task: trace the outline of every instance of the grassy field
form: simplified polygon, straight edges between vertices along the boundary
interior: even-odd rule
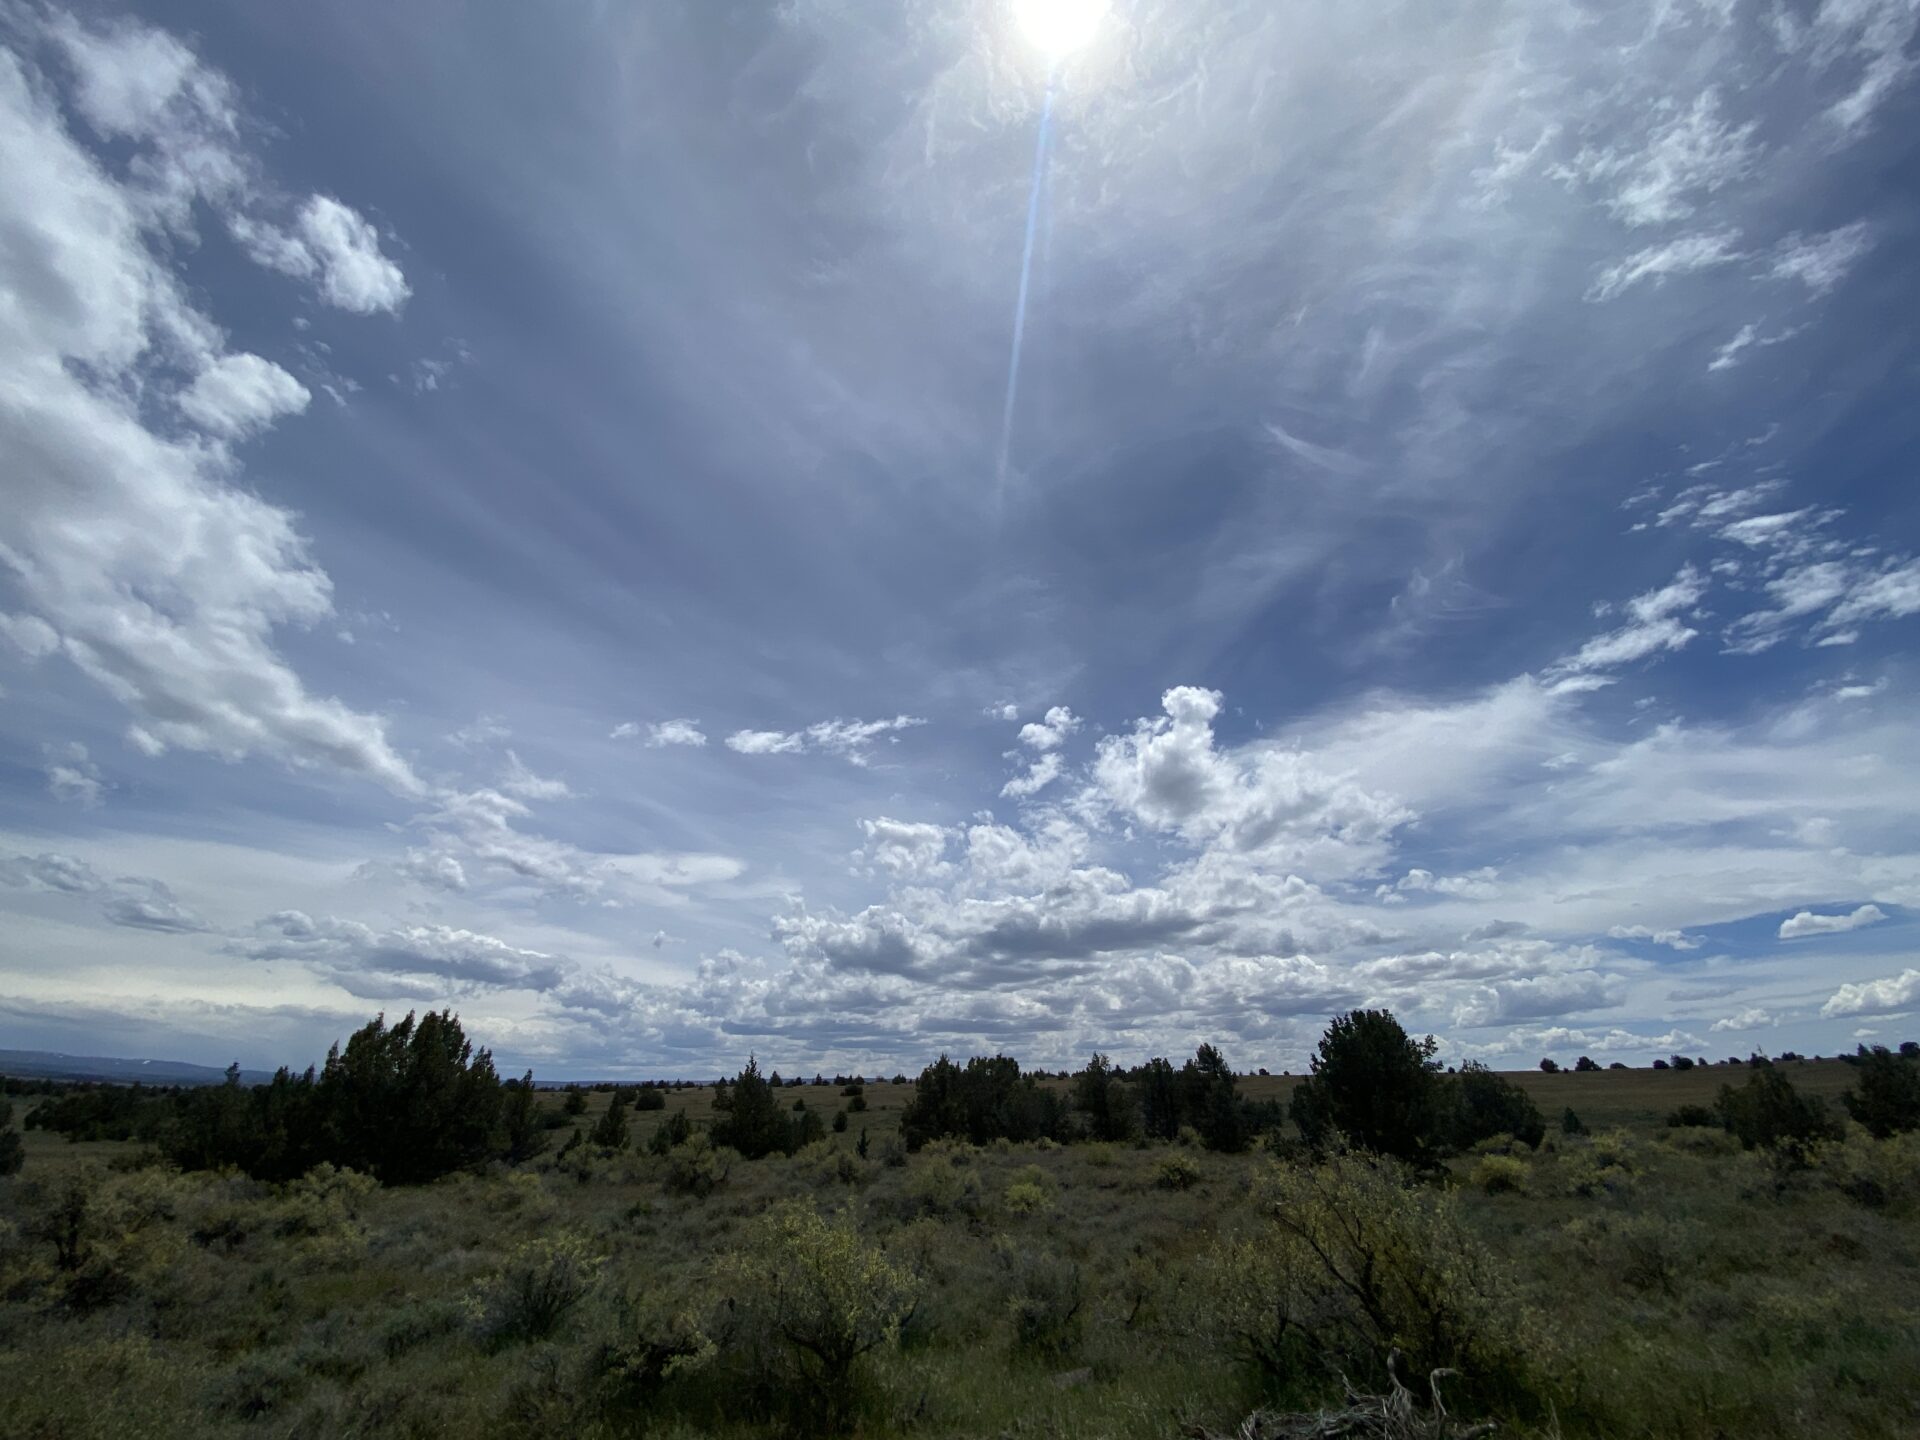
[[[664,1112],[710,1120],[711,1089],[674,1093],[667,1111],[635,1114],[632,1150],[385,1191],[343,1176],[277,1186],[140,1164],[140,1147],[27,1135],[27,1169],[0,1192],[0,1435],[9,1437],[782,1435],[810,1429],[924,1436],[1176,1437],[1196,1425],[1227,1433],[1256,1405],[1308,1408],[1339,1397],[1337,1377],[1308,1357],[1266,1372],[1245,1358],[1243,1303],[1277,1245],[1270,1195],[1315,1174],[1294,1154],[1219,1155],[1183,1145],[938,1145],[908,1157],[896,1138],[909,1087],[872,1083],[848,1130],[793,1157],[731,1162],[707,1194],[686,1193],[683,1166],[643,1150]],[[1715,1069],[1516,1075],[1554,1121],[1571,1105],[1595,1135],[1551,1135],[1540,1151],[1463,1156],[1413,1203],[1443,1211],[1457,1248],[1486,1258],[1467,1314],[1505,1370],[1460,1379],[1457,1404],[1522,1435],[1738,1437],[1920,1434],[1920,1226],[1913,1140],[1874,1143],[1856,1132],[1798,1171],[1741,1151],[1719,1130],[1667,1129],[1662,1117],[1745,1072]],[[898,1287],[900,1322],[852,1364],[848,1408],[830,1415],[791,1402],[813,1374],[749,1321],[792,1276],[844,1258],[852,1309]],[[69,1181],[83,1181],[82,1262],[63,1271],[48,1223]],[[1835,1097],[1852,1073],[1837,1061],[1785,1067],[1802,1091]],[[1453,1254],[1418,1257],[1428,1285],[1466,1287]],[[828,1118],[845,1103],[835,1087],[783,1090]],[[1291,1080],[1243,1080],[1252,1099],[1285,1094]],[[530,1321],[543,1297],[559,1300],[551,1328]]]

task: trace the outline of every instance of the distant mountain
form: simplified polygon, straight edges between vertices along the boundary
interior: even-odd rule
[[[0,1049],[0,1075],[33,1079],[77,1080],[160,1085],[203,1085],[224,1083],[225,1073],[223,1069],[174,1061],[71,1055],[53,1052]],[[242,1080],[249,1084],[264,1083],[272,1078],[268,1071],[242,1071]]]

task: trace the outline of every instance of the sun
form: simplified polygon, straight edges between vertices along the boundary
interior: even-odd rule
[[[1058,60],[1088,45],[1096,35],[1108,8],[1107,0],[1012,0],[1014,17],[1026,39],[1051,60]]]

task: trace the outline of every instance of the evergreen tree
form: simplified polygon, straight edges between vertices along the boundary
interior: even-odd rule
[[[1434,1037],[1415,1042],[1387,1010],[1357,1010],[1336,1018],[1322,1037],[1308,1077],[1294,1092],[1291,1115],[1309,1144],[1325,1145],[1337,1134],[1366,1149],[1416,1163],[1427,1163],[1435,1152],[1441,1129],[1442,1097]]]
[[[790,1153],[796,1148],[792,1122],[781,1109],[771,1083],[761,1074],[755,1057],[750,1056],[748,1063],[732,1085],[729,1106],[716,1117],[713,1128],[714,1144],[729,1146],[748,1159],[758,1159],[773,1153]]]
[[[1898,1055],[1883,1046],[1868,1047],[1860,1044],[1854,1061],[1858,1071],[1856,1083],[1841,1098],[1850,1116],[1877,1138],[1885,1139],[1896,1133],[1920,1129],[1920,1062]]]
[[[616,1090],[607,1109],[589,1132],[588,1143],[606,1150],[623,1150],[629,1143],[628,1101],[624,1093]]]

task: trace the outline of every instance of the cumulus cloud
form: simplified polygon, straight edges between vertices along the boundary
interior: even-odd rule
[[[653,724],[648,727],[647,745],[654,748],[674,746],[704,747],[707,743],[707,738],[696,720],[682,718],[669,720]]]
[[[1711,1033],[1741,1033],[1771,1026],[1777,1023],[1769,1012],[1759,1007],[1747,1007],[1733,1015],[1713,1022],[1709,1028]]]
[[[1826,915],[1804,910],[1781,922],[1778,933],[1780,939],[1793,939],[1816,935],[1842,933],[1884,921],[1888,918],[1878,906],[1868,903],[1844,914]]]
[[[1823,1004],[1821,1014],[1827,1017],[1891,1013],[1920,1006],[1920,970],[1908,969],[1898,975],[1867,982],[1844,984]]]
[[[256,432],[284,416],[304,411],[312,397],[306,387],[280,366],[253,354],[239,353],[219,357],[199,373],[177,400],[180,408],[189,419],[218,435],[236,438]]]
[[[1041,721],[1028,723],[1021,728],[1018,736],[1020,743],[1033,750],[1048,751],[1058,749],[1081,728],[1082,722],[1067,706],[1054,706],[1048,710]]]
[[[0,203],[0,248],[14,258],[0,277],[0,462],[12,479],[8,505],[0,513],[0,553],[26,614],[58,638],[61,653],[132,712],[131,740],[149,753],[175,747],[353,771],[403,793],[421,789],[378,718],[309,691],[272,643],[277,626],[318,624],[332,613],[332,588],[286,511],[231,483],[231,459],[223,449],[156,431],[133,397],[177,368],[226,378],[182,399],[223,424],[257,425],[292,402],[290,389],[249,392],[235,378],[252,367],[226,351],[218,328],[189,302],[172,272],[163,233],[179,212],[162,201],[180,191],[222,204],[245,182],[244,166],[222,169],[188,145],[222,144],[225,85],[158,32],[123,26],[103,38],[63,22],[60,32],[82,72],[78,103],[151,162],[126,183],[115,179],[73,135],[42,82],[10,51],[0,51]],[[194,127],[168,119],[181,104],[198,108]]]
[[[97,807],[102,801],[105,788],[98,769],[91,761],[86,746],[75,743],[58,747],[49,747],[49,761],[46,770],[48,792],[58,800],[88,808]]]
[[[302,206],[290,230],[249,216],[236,216],[229,224],[237,241],[257,263],[296,278],[313,280],[326,303],[361,315],[397,310],[411,294],[400,267],[382,252],[379,231],[357,211],[330,196],[314,195]]]

